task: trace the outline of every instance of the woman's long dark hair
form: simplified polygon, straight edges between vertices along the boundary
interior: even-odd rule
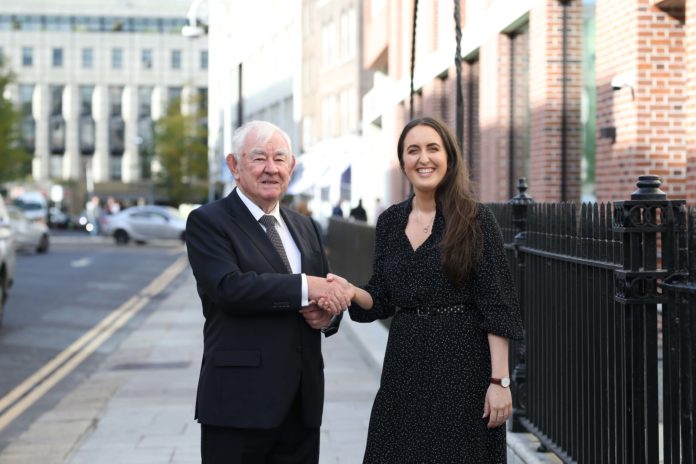
[[[445,230],[441,245],[441,261],[444,271],[454,286],[462,286],[472,271],[482,251],[481,231],[476,217],[478,213],[477,203],[472,196],[469,176],[458,144],[450,129],[440,120],[430,117],[423,117],[412,120],[404,127],[398,141],[397,152],[400,165],[404,170],[403,154],[405,137],[412,128],[422,125],[430,127],[440,135],[447,155],[447,172],[437,188],[435,196],[437,206],[441,209],[445,222]]]

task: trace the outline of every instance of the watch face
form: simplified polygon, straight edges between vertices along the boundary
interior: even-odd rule
[[[501,379],[501,386],[507,388],[510,386],[510,379],[506,377],[505,377]]]

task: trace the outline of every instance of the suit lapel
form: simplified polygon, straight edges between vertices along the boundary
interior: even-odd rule
[[[237,225],[247,236],[251,242],[259,251],[273,268],[277,273],[287,273],[284,263],[268,237],[246,206],[244,204],[235,189],[226,197],[227,209]]]

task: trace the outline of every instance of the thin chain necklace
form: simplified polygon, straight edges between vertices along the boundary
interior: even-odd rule
[[[419,225],[422,229],[425,234],[429,233],[429,231],[434,221],[434,215],[432,220],[424,225],[423,224],[421,220],[421,214],[420,210],[416,209],[417,217],[417,221]]]

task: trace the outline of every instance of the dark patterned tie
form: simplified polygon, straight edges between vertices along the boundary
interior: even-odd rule
[[[277,223],[277,219],[271,215],[264,215],[258,221],[265,227],[267,235],[277,251],[286,267],[289,273],[292,273],[292,269],[284,249],[282,241],[276,227]]]

